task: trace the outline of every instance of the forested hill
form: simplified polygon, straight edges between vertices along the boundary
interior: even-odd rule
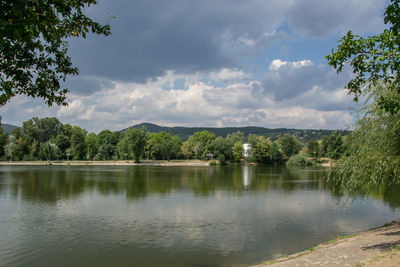
[[[273,140],[277,139],[281,134],[288,134],[292,135],[305,142],[312,140],[317,140],[321,138],[326,135],[330,135],[334,130],[300,129],[296,129],[280,128],[272,129],[268,128],[251,126],[243,127],[225,127],[221,128],[211,127],[171,127],[159,126],[154,124],[148,123],[143,123],[132,126],[134,128],[140,128],[145,127],[149,132],[154,133],[162,132],[163,131],[168,132],[174,135],[178,135],[182,140],[186,140],[192,135],[196,132],[207,130],[207,131],[215,133],[216,136],[220,136],[225,137],[229,133],[237,132],[238,131],[243,132],[246,139],[249,134],[257,134],[257,135],[269,137]],[[343,136],[350,132],[346,130],[340,130]],[[125,128],[122,132],[126,131]]]
[[[11,134],[14,129],[16,128],[20,128],[20,127],[9,124],[2,123],[1,125],[3,132],[7,134]]]

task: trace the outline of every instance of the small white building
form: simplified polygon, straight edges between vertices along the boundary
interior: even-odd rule
[[[251,156],[251,148],[250,144],[243,144],[243,155],[246,159],[247,158]]]

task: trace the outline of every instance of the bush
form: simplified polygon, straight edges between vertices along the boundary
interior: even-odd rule
[[[226,160],[224,154],[220,153],[217,158],[221,166],[222,165],[226,165]]]
[[[34,156],[27,154],[29,155],[24,155],[23,157],[23,161],[32,161],[36,160]]]
[[[286,163],[287,166],[304,166],[310,165],[314,164],[305,157],[301,155],[297,154],[289,158],[289,159]]]

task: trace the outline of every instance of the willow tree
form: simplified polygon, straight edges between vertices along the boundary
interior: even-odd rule
[[[78,75],[78,69],[72,65],[71,58],[67,55],[69,38],[86,37],[86,33],[91,32],[95,34],[110,35],[110,26],[99,24],[83,14],[83,10],[91,5],[96,4],[96,0],[17,0],[1,0],[0,5],[0,30],[1,34],[0,43],[0,106],[5,105],[12,97],[21,94],[33,97],[42,97],[49,106],[54,103],[66,105],[66,95],[69,89],[61,88],[60,81],[65,81],[68,75]]]
[[[342,195],[346,193],[355,196],[369,193],[379,189],[385,194],[395,189],[400,187],[400,114],[383,113],[380,104],[381,96],[390,97],[394,92],[385,85],[374,87],[370,93],[373,98],[372,104],[363,108],[360,112],[362,117],[356,122],[354,130],[347,138],[346,145],[347,149],[336,165],[327,177],[328,184],[336,195]]]
[[[363,95],[369,100],[364,108],[360,110],[361,114],[360,118],[354,126],[354,132],[348,136],[347,149],[342,157],[327,178],[328,183],[336,194],[341,195],[345,193],[352,195],[365,194],[378,189],[388,192],[392,191],[400,185],[400,48],[400,0],[391,0],[384,14],[384,23],[388,26],[381,34],[364,38],[349,32],[342,38],[337,48],[332,50],[332,54],[327,56],[328,64],[334,67],[340,73],[346,65],[353,69],[354,78],[350,80],[346,86],[350,94],[354,94],[354,101],[358,100],[359,96]]]

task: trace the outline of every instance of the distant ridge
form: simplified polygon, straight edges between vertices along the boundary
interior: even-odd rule
[[[212,132],[217,136],[225,137],[227,134],[239,131],[244,133],[245,138],[247,138],[249,134],[257,134],[257,135],[269,137],[273,140],[277,139],[280,135],[285,134],[290,134],[305,142],[312,140],[316,140],[321,139],[324,135],[329,135],[335,130],[300,129],[278,128],[274,129],[254,126],[236,127],[224,127],[220,128],[214,127],[173,127],[159,126],[155,124],[149,123],[142,123],[135,125],[121,131],[123,132],[130,128],[140,128],[145,127],[149,132],[154,133],[162,132],[163,131],[168,132],[174,135],[178,135],[182,140],[186,140],[192,135],[196,132],[207,130],[207,131]],[[339,130],[343,135],[347,135],[350,132],[346,130]]]
[[[21,128],[21,127],[9,124],[2,123],[1,126],[3,130],[3,133],[10,134],[11,134],[14,129],[17,128]]]

